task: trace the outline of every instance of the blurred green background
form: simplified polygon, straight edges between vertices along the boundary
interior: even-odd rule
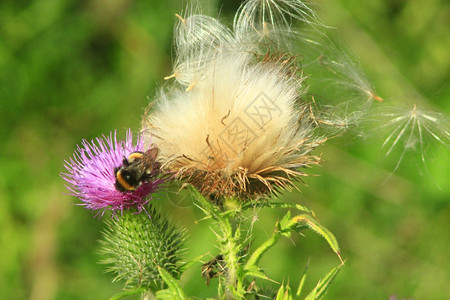
[[[106,299],[121,289],[121,283],[111,284],[112,275],[103,273],[103,266],[99,265],[98,242],[103,224],[89,212],[73,204],[79,200],[65,195],[64,181],[58,175],[63,170],[63,161],[71,156],[77,144],[84,138],[90,139],[117,129],[122,138],[127,128],[139,129],[140,119],[145,107],[171,70],[172,36],[175,13],[183,10],[186,3],[178,0],[94,0],[24,1],[2,0],[0,8],[0,299]],[[426,143],[427,170],[422,166],[417,152],[406,156],[398,171],[383,185],[402,153],[396,152],[384,159],[378,138],[370,137],[362,140],[335,140],[317,150],[327,162],[312,171],[322,176],[305,178],[308,186],[301,186],[302,192],[284,193],[283,200],[297,201],[313,209],[321,222],[335,234],[339,241],[346,264],[328,294],[327,299],[388,299],[392,295],[402,298],[425,299],[450,299],[450,270],[449,239],[450,217],[449,152],[447,148]],[[450,113],[450,6],[448,1],[428,0],[412,1],[396,0],[344,1],[320,0],[316,8],[324,23],[338,28],[340,39],[358,58],[380,95],[386,99],[411,99],[439,111]],[[340,262],[321,238],[309,231],[303,236],[297,235],[281,241],[262,261],[270,278],[296,285],[309,259],[310,265],[306,287],[309,291],[321,276]],[[193,224],[203,216],[184,193],[177,195],[173,192],[161,194],[153,203],[178,223],[190,228],[188,257],[208,252],[213,256],[217,254],[213,245],[214,239],[207,222]],[[198,265],[181,277],[191,295],[205,297],[214,296],[215,286],[206,287]],[[260,243],[271,233],[275,221],[284,212],[262,210],[254,227],[255,244]],[[239,1],[200,1],[208,14],[220,10],[225,21],[230,22]]]

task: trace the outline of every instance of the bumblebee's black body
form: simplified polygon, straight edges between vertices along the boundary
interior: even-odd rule
[[[157,175],[159,168],[159,163],[155,161],[159,151],[158,148],[153,148],[145,152],[139,152],[139,151],[131,153],[128,158],[124,158],[122,166],[114,168],[114,173],[116,178],[115,187],[118,191],[127,192],[136,190],[142,183],[148,181]]]

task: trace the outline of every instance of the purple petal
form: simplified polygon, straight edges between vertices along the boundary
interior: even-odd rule
[[[122,165],[124,157],[128,157],[131,152],[140,151],[144,151],[144,140],[139,134],[135,145],[133,145],[132,134],[131,130],[128,129],[125,140],[118,141],[116,132],[108,137],[104,136],[91,141],[83,140],[75,152],[73,157],[65,161],[65,166],[68,172],[60,175],[70,184],[66,186],[70,194],[78,198],[82,201],[81,205],[85,206],[87,209],[98,210],[102,216],[106,210],[112,210],[114,213],[136,207],[139,213],[143,210],[143,206],[147,204],[152,198],[151,194],[157,191],[162,183],[166,181],[164,178],[157,178],[152,181],[146,182],[140,185],[135,191],[123,192],[116,190],[114,168]]]

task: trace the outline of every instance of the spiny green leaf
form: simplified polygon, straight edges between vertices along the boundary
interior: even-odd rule
[[[283,298],[283,296],[285,292],[284,284],[282,284],[279,289],[276,296],[276,300],[282,300]]]
[[[332,249],[338,256],[342,263],[342,261],[338,243],[334,235],[326,228],[319,223],[315,219],[308,215],[299,215],[293,218],[292,217],[292,222],[297,223],[304,223],[307,227],[311,229],[323,237],[328,243]]]
[[[291,290],[289,286],[290,285],[286,285],[286,287],[284,287],[284,284],[282,284],[279,289],[276,296],[276,300],[290,300],[294,299],[292,297]]]
[[[306,300],[314,300],[322,298],[325,294],[330,285],[340,270],[340,268],[344,265],[342,264],[334,268],[328,273],[327,273],[325,277],[320,280],[316,286],[311,292],[305,299]]]
[[[287,284],[285,293],[284,298],[284,300],[290,300],[294,299],[292,297],[292,292],[289,284]]]
[[[306,300],[312,300],[319,299],[315,296],[317,296],[317,290],[315,287],[305,299]]]
[[[167,285],[168,289],[164,290],[167,291],[162,293],[157,293],[157,297],[169,295],[169,294],[173,297],[170,299],[187,299],[187,297],[180,284],[172,275],[163,268],[157,265],[158,271],[161,277]],[[166,299],[164,298],[159,298],[162,299]]]
[[[178,298],[174,298],[173,292],[169,289],[164,289],[166,290],[161,290],[156,292],[156,298],[159,299],[176,299]]]
[[[192,267],[194,264],[199,262],[205,255],[206,254],[201,254],[203,255],[200,255],[191,260],[180,265],[179,269],[180,273],[182,273]]]
[[[263,254],[274,245],[279,238],[278,230],[272,234],[272,235],[269,239],[265,241],[262,245],[257,248],[250,257],[244,267],[245,268],[243,269],[248,271],[255,267],[258,263]]]
[[[305,206],[298,204],[289,203],[281,202],[268,202],[270,201],[263,202],[261,201],[256,203],[252,202],[242,205],[242,210],[243,210],[256,207],[261,208],[295,208],[299,210],[310,214],[314,216],[315,216],[314,212]]]
[[[248,277],[254,277],[263,279],[268,280],[270,280],[270,278],[265,275],[261,269],[257,266],[253,266],[245,270],[245,276]]]
[[[296,297],[298,297],[300,296],[303,289],[304,284],[306,280],[307,273],[309,266],[309,259],[308,262],[306,266],[299,284],[299,286],[296,293]]]
[[[220,212],[220,210],[215,206],[211,204],[211,202],[206,199],[198,190],[191,186],[189,186],[189,189],[194,197],[194,199],[197,203],[194,204],[201,209],[205,214],[206,215],[205,220],[209,217],[211,217],[215,219],[218,219]]]
[[[212,206],[211,204],[198,190],[191,186],[189,186],[189,189],[191,193],[194,197],[194,201],[195,200],[202,204],[202,206],[204,206],[210,209],[212,208]]]
[[[277,225],[279,233],[288,238],[290,237],[292,229],[291,218],[291,213],[289,210],[285,215],[280,221]]]
[[[123,291],[114,295],[109,298],[109,300],[115,300],[120,299],[124,297],[125,297],[142,293],[146,292],[146,289],[142,288],[136,288],[138,289],[130,290]]]

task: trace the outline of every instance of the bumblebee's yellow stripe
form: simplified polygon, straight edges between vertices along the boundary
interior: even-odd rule
[[[124,189],[131,191],[136,189],[131,185],[126,182],[123,177],[120,170],[116,173],[116,175],[117,181],[121,184]]]
[[[141,152],[134,152],[130,154],[128,158],[129,161],[132,161],[137,158],[141,158],[143,155],[143,153]]]

